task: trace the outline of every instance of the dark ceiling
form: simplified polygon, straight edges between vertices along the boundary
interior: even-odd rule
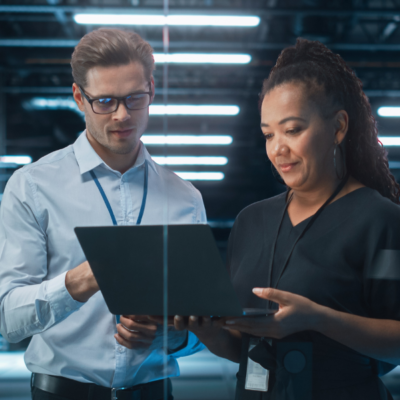
[[[170,133],[213,134],[219,133],[233,135],[233,145],[218,147],[167,147],[170,155],[222,155],[229,158],[228,165],[221,167],[173,168],[177,170],[216,170],[225,172],[224,181],[195,183],[203,195],[210,221],[232,221],[240,210],[251,203],[278,193],[284,189],[272,177],[261,134],[257,106],[258,96],[262,83],[281,50],[286,46],[293,44],[298,36],[322,41],[339,54],[354,68],[361,79],[374,111],[381,105],[400,105],[400,0],[334,0],[328,1],[307,0],[169,0],[170,11],[223,15],[258,15],[261,19],[260,25],[252,28],[212,27],[170,27],[170,52],[197,52],[246,53],[252,55],[252,63],[245,65],[169,65],[168,78],[168,98],[170,103],[189,104],[238,104],[242,111],[235,117],[168,117],[168,129]],[[23,103],[35,96],[62,97],[71,95],[72,78],[69,61],[74,46],[84,34],[98,26],[77,25],[71,17],[77,12],[163,12],[163,0],[38,0],[34,1],[0,1],[0,66],[1,70],[0,129],[0,153],[30,155],[35,160],[50,152],[72,143],[84,126],[82,118],[71,110],[25,110]],[[151,43],[155,51],[162,52],[162,27],[124,27],[134,30]],[[398,120],[378,118],[381,134],[394,135],[398,133]],[[163,67],[159,63],[155,72],[157,103],[163,102]],[[153,116],[150,121],[147,133],[161,133],[163,128],[163,118]],[[390,150],[390,160],[400,160],[400,151]],[[160,154],[161,150],[151,146],[151,154]],[[7,175],[5,170],[0,176],[5,181]]]

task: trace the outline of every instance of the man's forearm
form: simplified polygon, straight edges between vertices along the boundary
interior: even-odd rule
[[[37,285],[28,285],[15,288],[11,291],[2,299],[0,307],[0,332],[9,342],[16,343],[35,334],[41,333],[64,319],[73,312],[79,308],[82,304],[72,299],[65,287],[65,274],[62,275]]]

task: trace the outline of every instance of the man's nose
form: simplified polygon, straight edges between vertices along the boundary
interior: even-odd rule
[[[120,102],[118,109],[114,112],[113,117],[114,120],[124,121],[130,118],[130,115],[129,110],[128,110],[123,102]]]

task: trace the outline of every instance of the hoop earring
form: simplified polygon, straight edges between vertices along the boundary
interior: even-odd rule
[[[271,169],[273,176],[277,182],[283,185],[286,185],[284,181],[272,163],[271,161]]]
[[[341,180],[345,177],[346,173],[346,165],[343,151],[340,145],[338,144],[336,144],[334,149],[334,153],[333,157],[335,172],[338,179]],[[340,151],[340,155],[342,160],[342,172],[343,173],[339,174],[336,159],[336,153],[337,147]]]

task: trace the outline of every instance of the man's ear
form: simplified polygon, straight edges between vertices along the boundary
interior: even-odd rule
[[[337,144],[341,144],[345,137],[347,133],[348,129],[349,118],[347,113],[345,110],[341,110],[336,113],[335,118],[335,139]]]
[[[78,106],[79,110],[83,112],[85,111],[85,109],[83,101],[83,97],[79,88],[77,84],[75,83],[73,83],[72,88],[73,93],[73,97]]]

